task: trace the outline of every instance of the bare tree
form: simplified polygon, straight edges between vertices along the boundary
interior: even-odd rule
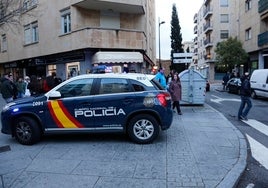
[[[24,4],[25,0],[0,0],[0,24],[7,23],[17,24],[20,23],[19,19],[21,14],[25,11],[24,6]]]
[[[30,16],[36,16],[36,12],[32,11],[27,11],[36,6],[37,6],[37,0],[0,0],[0,29],[5,30],[11,29],[14,33],[14,28],[16,28],[16,26],[20,26],[22,25],[21,18],[22,14],[24,14]],[[5,25],[5,27],[1,27],[3,25]]]

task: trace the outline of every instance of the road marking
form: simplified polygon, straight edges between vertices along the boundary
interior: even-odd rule
[[[268,136],[268,126],[256,120],[252,119],[248,119],[248,121],[244,121],[243,119],[243,122],[249,125],[255,129],[261,132],[267,136]]]
[[[230,101],[239,102],[242,100],[238,99],[230,98],[232,99],[228,98],[221,98],[217,96],[213,95],[210,96],[217,98],[215,99],[210,99],[211,102],[215,102],[216,103],[221,104],[221,102],[226,101]]]
[[[263,145],[248,135],[246,133],[246,136],[249,142],[251,150],[252,156],[263,166],[268,170],[268,148]]]

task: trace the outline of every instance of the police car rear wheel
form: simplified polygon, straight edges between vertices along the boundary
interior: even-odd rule
[[[133,141],[137,143],[142,144],[151,143],[158,135],[160,130],[159,127],[158,123],[155,118],[150,115],[139,115],[137,116],[136,116],[130,120],[128,128],[128,134]]]
[[[22,144],[25,145],[31,145],[35,143],[40,140],[41,136],[41,132],[39,127],[36,121],[33,119],[29,117],[20,117],[16,122],[14,130],[14,134],[17,141]]]

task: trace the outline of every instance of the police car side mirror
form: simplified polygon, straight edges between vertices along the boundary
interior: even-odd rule
[[[58,91],[52,91],[48,93],[48,98],[51,99],[57,99],[62,97],[60,92]]]

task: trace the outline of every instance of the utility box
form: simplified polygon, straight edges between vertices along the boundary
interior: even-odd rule
[[[192,69],[188,69],[181,72],[179,75],[181,81],[182,89],[182,100],[179,102],[182,104],[198,105],[202,105],[205,103],[206,85],[206,79],[201,73],[197,71]]]

